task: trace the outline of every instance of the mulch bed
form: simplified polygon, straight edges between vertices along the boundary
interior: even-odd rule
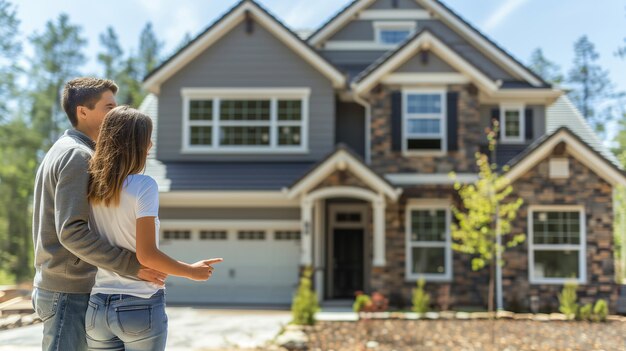
[[[389,351],[393,350],[430,351],[505,351],[539,350],[551,351],[562,350],[599,351],[626,350],[626,322],[591,323],[587,322],[562,322],[556,321],[544,322],[521,320],[362,320],[358,322],[319,322],[313,327],[305,328],[310,340],[308,350],[325,351],[351,351],[366,350]]]

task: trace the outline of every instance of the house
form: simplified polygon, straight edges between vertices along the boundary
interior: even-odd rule
[[[474,155],[486,146],[484,130],[496,118],[502,125],[496,162],[511,166],[508,176],[524,203],[514,224],[516,233],[528,233],[527,242],[506,253],[502,271],[505,308],[529,309],[530,301],[538,298],[542,309],[555,309],[557,295],[566,279],[576,279],[582,302],[606,297],[613,307],[617,298],[613,249],[613,193],[617,185],[626,185],[626,175],[561,90],[548,84],[438,0],[356,0],[303,40],[255,1],[243,0],[146,77],[144,85],[151,93],[141,107],[155,119],[156,158],[151,159],[146,171],[158,180],[160,188],[161,249],[180,259],[190,261],[211,257],[225,257],[208,283],[199,283],[173,277],[168,280],[168,300],[177,303],[290,304],[302,266],[314,267],[314,286],[322,303],[352,299],[356,290],[383,292],[397,305],[407,304],[417,278],[424,277],[435,301],[447,300],[452,306],[485,305],[488,271],[472,272],[468,256],[451,251],[451,205],[460,202],[448,174],[453,170],[464,183],[478,179]]]

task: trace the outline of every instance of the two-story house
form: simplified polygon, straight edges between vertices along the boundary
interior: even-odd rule
[[[170,277],[167,288],[169,301],[183,303],[290,304],[302,266],[314,267],[314,286],[321,301],[352,299],[356,290],[383,292],[397,305],[407,304],[417,278],[424,277],[435,301],[449,295],[450,306],[483,305],[487,295],[487,271],[471,272],[470,257],[451,250],[451,205],[460,203],[448,173],[454,171],[464,183],[477,179],[474,155],[486,146],[485,128],[496,118],[502,125],[496,162],[510,165],[508,176],[524,203],[514,224],[514,233],[527,233],[527,242],[506,253],[502,271],[505,308],[527,308],[533,295],[548,309],[556,304],[556,297],[566,279],[577,279],[582,301],[603,297],[615,302],[613,247],[613,192],[616,185],[626,184],[626,176],[561,90],[548,84],[438,0],[355,0],[304,40],[253,0],[243,0],[145,78],[144,85],[151,93],[141,107],[155,119],[156,159],[151,159],[147,172],[160,182],[161,249],[187,262],[210,257],[225,257],[212,278],[204,284]]]

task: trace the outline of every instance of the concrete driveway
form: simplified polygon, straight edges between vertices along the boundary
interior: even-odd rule
[[[218,308],[166,307],[169,319],[169,329],[167,347],[167,351],[198,350],[216,350],[241,349],[262,347],[276,336],[280,329],[290,321],[291,317],[289,310],[247,310]],[[24,327],[0,332],[0,351],[17,350],[22,351],[41,350],[42,323],[32,326]]]

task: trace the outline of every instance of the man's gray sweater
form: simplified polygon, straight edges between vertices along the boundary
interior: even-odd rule
[[[87,195],[89,178],[88,164],[93,152],[95,144],[89,137],[77,130],[68,130],[52,147],[45,156],[37,172],[35,183],[33,213],[33,233],[36,273],[33,286],[51,291],[73,293],[90,293],[98,266],[125,275],[136,276],[140,266],[134,253],[111,245],[108,241],[89,228],[88,223],[90,211]]]

